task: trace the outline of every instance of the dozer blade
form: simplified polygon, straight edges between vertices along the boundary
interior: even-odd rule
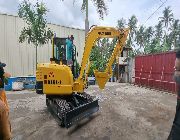
[[[75,108],[74,109],[70,111],[65,114],[64,123],[65,127],[68,128],[72,126],[72,125],[80,120],[82,120],[82,119],[87,117],[96,112],[99,110],[98,100],[94,100],[94,101],[87,103]]]

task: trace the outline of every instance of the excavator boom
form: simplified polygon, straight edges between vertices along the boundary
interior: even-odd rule
[[[74,83],[74,89],[78,92],[83,92],[84,87],[83,87],[81,83],[83,83],[83,77],[86,66],[87,63],[92,49],[95,45],[96,41],[101,38],[117,38],[117,41],[112,54],[110,58],[105,71],[103,72],[98,72],[96,69],[94,72],[97,82],[100,88],[103,89],[107,81],[110,77],[112,74],[112,69],[111,67],[114,61],[119,54],[121,54],[122,51],[125,44],[125,42],[127,38],[129,30],[129,28],[118,30],[116,28],[110,27],[102,27],[94,26],[89,32],[86,37],[86,39],[84,51],[81,65],[81,69],[80,74],[78,78]]]

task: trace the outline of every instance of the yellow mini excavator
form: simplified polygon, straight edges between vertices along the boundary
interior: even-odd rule
[[[50,58],[50,63],[41,63],[37,65],[36,78],[36,94],[46,94],[46,104],[48,108],[61,126],[68,128],[80,120],[91,115],[99,110],[98,100],[94,98],[88,94],[84,92],[86,85],[86,80],[85,76],[87,73],[86,68],[87,70],[89,64],[88,62],[90,54],[92,49],[95,45],[96,41],[101,38],[116,38],[116,43],[112,54],[109,60],[105,71],[101,72],[94,70],[94,74],[99,88],[103,89],[106,83],[112,74],[112,65],[115,60],[121,53],[126,40],[128,35],[129,29],[118,30],[112,27],[103,27],[93,26],[89,31],[86,37],[85,45],[79,73],[77,73],[76,68],[77,67],[75,62],[77,53],[76,52],[76,48],[73,44],[73,35],[69,38],[62,38],[54,37],[52,40],[52,58]],[[68,50],[72,51],[68,57]]]

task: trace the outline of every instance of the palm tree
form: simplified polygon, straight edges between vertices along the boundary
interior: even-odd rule
[[[159,22],[155,27],[155,36],[159,41],[162,37],[163,32],[162,29],[162,22]]]
[[[117,21],[117,28],[119,29],[124,28],[126,24],[126,20],[123,18],[121,18],[121,19]]]
[[[174,20],[172,10],[171,11],[170,6],[169,6],[165,8],[163,12],[163,17],[159,17],[160,21],[161,22],[165,25],[163,26],[167,29],[165,30],[164,43],[165,47],[167,47],[166,45],[167,45],[167,33],[169,25],[170,23],[170,26],[173,21]],[[168,49],[169,47],[168,45]]]
[[[104,18],[104,14],[107,15],[107,6],[105,2],[105,0],[90,0],[93,2],[97,9],[96,8],[98,15],[99,13],[99,16],[102,20]],[[83,0],[83,3],[81,9],[83,11],[87,10],[86,9],[86,5],[88,1],[89,0]]]
[[[97,13],[99,14],[100,19],[103,19],[104,18],[104,14],[107,15],[107,6],[105,2],[103,1],[105,0],[91,0],[93,2],[97,9]],[[88,12],[88,2],[89,0],[83,0],[83,3],[81,9],[82,11],[86,11],[85,27],[85,35],[88,33],[89,27]]]
[[[147,28],[145,32],[145,38],[146,42],[144,42],[148,45],[149,44],[152,37],[154,33],[153,27],[151,26]]]
[[[128,47],[134,47],[134,44],[132,43],[134,39],[134,34],[136,34],[137,24],[138,21],[135,15],[131,16],[131,17],[128,22],[128,27],[129,25],[130,31],[129,38],[127,42]]]
[[[174,20],[172,26],[170,28],[171,32],[170,35],[174,48],[177,48],[178,46],[177,42],[178,38],[178,37],[180,34],[180,27],[179,20]]]
[[[152,48],[151,44],[152,42],[152,38],[154,34],[154,30],[152,26],[148,27],[145,31],[144,36],[144,53],[146,54],[151,53],[153,48]]]
[[[96,10],[99,15],[100,19],[103,19],[104,18],[104,14],[107,15],[107,6],[105,2],[105,0],[91,0],[94,4],[96,6]],[[81,8],[82,11],[86,11],[85,27],[85,33],[86,35],[89,29],[89,25],[88,14],[88,4],[89,0],[83,0],[83,2]],[[77,0],[73,0],[73,5],[76,1]],[[61,0],[59,1],[63,1],[65,0]]]
[[[137,19],[135,15],[131,16],[131,18],[129,20],[128,25],[130,29],[130,35],[133,39],[134,34],[136,33],[137,25],[138,20]]]
[[[160,21],[161,22],[165,25],[163,26],[167,28],[166,29],[169,27],[169,23],[171,26],[171,22],[172,23],[174,19],[172,11],[170,8],[170,6],[169,6],[165,8],[163,12],[163,17],[159,17]]]
[[[151,46],[150,44],[151,49],[151,53],[160,52],[162,51],[161,42],[162,37],[163,39],[163,32],[162,27],[163,29],[162,22],[160,22],[156,25],[155,26],[153,39],[151,41]]]
[[[144,41],[145,37],[145,27],[144,26],[140,26],[139,30],[136,32],[136,44],[140,46],[140,49],[144,49],[144,44],[145,46],[144,42],[145,43]]]

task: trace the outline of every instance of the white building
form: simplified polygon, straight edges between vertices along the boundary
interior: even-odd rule
[[[34,75],[35,73],[35,48],[32,44],[24,43],[22,44],[18,41],[20,33],[23,27],[26,26],[25,22],[17,16],[13,16],[4,14],[0,14],[0,61],[6,63],[7,65],[5,69],[5,70],[9,72],[14,76],[21,76]],[[57,37],[66,37],[69,35],[73,35],[75,39],[74,42],[77,48],[78,54],[78,62],[81,62],[83,52],[84,48],[85,32],[84,30],[61,26],[60,25],[48,24],[48,28],[49,27],[55,32]],[[38,48],[38,63],[45,62],[49,62],[52,53],[51,52],[52,48],[51,47],[51,43],[49,42],[50,43]]]

